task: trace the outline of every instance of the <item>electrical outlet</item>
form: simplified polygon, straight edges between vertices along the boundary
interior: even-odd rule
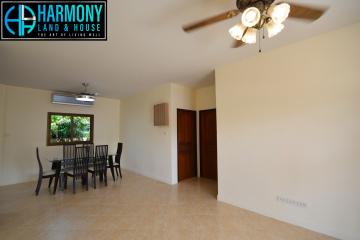
[[[276,198],[277,201],[285,204],[290,205],[301,208],[306,208],[307,206],[308,205],[304,202],[298,201],[284,197],[278,196]]]

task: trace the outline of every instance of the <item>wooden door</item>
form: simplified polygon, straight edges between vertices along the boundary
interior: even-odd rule
[[[200,173],[201,177],[217,180],[217,138],[216,115],[216,109],[200,111],[199,115],[200,115],[199,123],[200,133]]]
[[[197,160],[196,125],[196,111],[177,109],[177,127],[178,149],[178,180],[181,181],[188,178],[197,177],[197,163],[196,158]]]

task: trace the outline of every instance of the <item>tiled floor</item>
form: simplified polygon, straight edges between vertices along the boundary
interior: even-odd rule
[[[45,182],[38,198],[33,194],[35,183],[29,183],[0,188],[0,239],[39,239],[146,239],[158,240],[167,239],[184,239],[189,240],[193,239],[256,240],[305,240],[332,239],[322,235],[268,218],[216,201],[216,183],[212,181],[203,179],[193,179],[185,181],[176,186],[170,186],[126,171],[123,180],[114,183],[109,180],[109,187],[101,186],[94,191],[91,187],[88,192],[84,191],[79,187],[75,196],[71,192],[71,185],[67,192],[60,192],[55,195],[50,195]]]

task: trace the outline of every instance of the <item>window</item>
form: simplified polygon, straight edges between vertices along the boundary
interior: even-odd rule
[[[47,145],[50,146],[73,144],[93,143],[93,138],[94,116],[92,115],[79,114],[59,113],[48,113],[47,139]]]

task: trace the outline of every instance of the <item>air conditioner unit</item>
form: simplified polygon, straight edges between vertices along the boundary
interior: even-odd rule
[[[84,106],[93,106],[95,102],[95,98],[94,101],[80,101],[76,99],[79,98],[79,95],[74,93],[54,92],[56,93],[52,93],[51,98],[51,102],[55,104],[75,105]]]

